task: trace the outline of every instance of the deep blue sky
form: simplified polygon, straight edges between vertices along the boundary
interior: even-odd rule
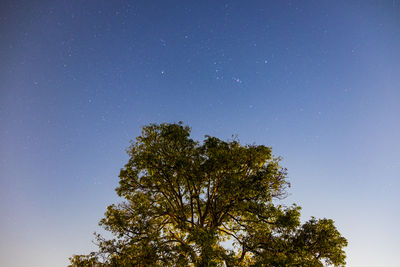
[[[237,133],[242,143],[254,143],[272,146],[274,153],[284,158],[282,164],[288,168],[292,185],[287,203],[295,202],[302,206],[304,221],[311,216],[332,218],[349,243],[347,250],[349,266],[396,266],[400,231],[398,225],[400,218],[400,140],[400,1],[127,1],[3,1],[0,5],[0,255],[2,266],[65,266],[70,255],[94,250],[92,232],[99,230],[97,224],[109,204],[119,201],[113,189],[117,186],[119,169],[128,161],[125,152],[130,140],[139,135],[142,126],[150,123],[183,121],[192,127],[193,138],[200,139],[206,134],[226,139]]]

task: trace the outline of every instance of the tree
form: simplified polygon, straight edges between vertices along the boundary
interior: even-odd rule
[[[143,128],[142,134],[131,145],[128,150],[130,160],[120,172],[119,186],[116,190],[119,196],[126,199],[123,203],[109,206],[100,224],[116,237],[109,241],[97,235],[99,250],[88,255],[76,255],[70,258],[71,266],[322,266],[326,264],[340,266],[345,264],[345,254],[343,249],[348,243],[336,229],[332,220],[313,218],[301,226],[300,219],[300,207],[294,205],[288,206],[274,204],[279,200],[285,197],[288,186],[286,170],[279,165],[280,158],[272,156],[271,148],[261,145],[241,145],[237,140],[223,141],[215,137],[206,136],[202,144],[190,138],[190,127],[179,124],[152,124]]]

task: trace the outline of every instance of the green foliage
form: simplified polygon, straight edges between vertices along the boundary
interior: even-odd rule
[[[118,195],[126,199],[124,203],[109,206],[100,224],[116,237],[112,240],[106,240],[97,235],[99,252],[69,258],[72,266],[322,266],[323,263],[340,266],[345,264],[345,255],[343,249],[347,244],[346,239],[342,237],[335,227],[332,220],[313,218],[301,226],[300,219],[300,207],[294,205],[290,207],[275,205],[273,201],[283,198],[289,185],[286,179],[286,170],[279,165],[279,158],[272,157],[271,148],[261,145],[242,145],[236,140],[226,142],[214,137],[206,136],[203,144],[190,139],[190,128],[180,124],[154,124],[144,127],[142,133],[128,149],[130,159],[120,173],[120,185],[116,190]],[[231,242],[234,246],[226,246],[227,242]]]

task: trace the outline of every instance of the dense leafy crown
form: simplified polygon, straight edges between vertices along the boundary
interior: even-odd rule
[[[348,244],[336,229],[332,220],[313,218],[301,226],[300,221],[300,208],[295,205],[289,207],[273,204],[285,195],[285,190],[288,186],[286,179],[286,170],[279,165],[279,159],[271,156],[271,148],[261,145],[241,145],[237,140],[223,141],[214,137],[206,136],[203,144],[190,139],[190,128],[180,124],[154,124],[144,127],[142,133],[129,148],[130,160],[120,172],[120,186],[116,189],[119,196],[123,197],[127,200],[121,204],[109,206],[100,224],[114,235],[115,239],[107,240],[97,235],[99,251],[86,255],[76,255],[71,258],[71,266],[322,266],[329,263],[338,266],[345,264],[345,254],[342,248]]]

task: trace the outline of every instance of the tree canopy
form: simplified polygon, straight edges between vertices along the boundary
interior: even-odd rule
[[[142,133],[128,149],[130,159],[120,172],[119,186],[116,190],[119,196],[126,200],[122,203],[109,206],[100,224],[115,237],[109,240],[97,235],[98,252],[93,252],[88,255],[74,255],[70,260],[72,266],[322,266],[325,264],[339,266],[345,265],[345,254],[343,249],[348,243],[337,230],[332,220],[312,218],[302,225],[300,221],[300,207],[296,205],[288,206],[276,204],[286,196],[288,185],[286,169],[280,166],[280,158],[272,155],[271,148],[263,145],[242,145],[236,140],[225,141],[207,135],[201,143],[190,138],[190,127],[181,124],[164,124],[153,124],[143,127]]]

